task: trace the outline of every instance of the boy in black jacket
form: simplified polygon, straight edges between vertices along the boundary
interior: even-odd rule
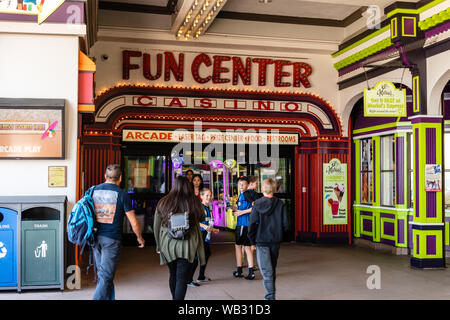
[[[258,264],[263,278],[263,284],[266,290],[265,300],[275,300],[275,290],[276,268],[280,247],[283,237],[283,232],[288,231],[289,227],[288,218],[284,204],[277,198],[273,196],[276,189],[276,181],[270,178],[263,181],[261,187],[264,197],[255,201],[250,217],[248,236],[252,245],[256,247],[256,252]]]

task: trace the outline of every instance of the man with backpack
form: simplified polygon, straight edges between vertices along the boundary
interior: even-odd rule
[[[95,236],[94,251],[94,258],[97,270],[98,281],[93,300],[115,300],[115,294],[113,281],[120,253],[120,248],[124,215],[126,215],[136,236],[140,248],[144,247],[145,241],[142,237],[141,232],[141,227],[132,208],[131,202],[130,198],[126,192],[119,187],[122,179],[122,172],[119,164],[112,164],[107,167],[105,174],[105,182],[95,187],[92,196],[94,205],[97,231]]]
[[[289,231],[289,223],[285,207],[282,201],[281,201],[273,195],[276,190],[276,181],[270,178],[263,181],[261,187],[264,197],[255,201],[250,217],[248,232],[248,237],[252,246],[256,246],[256,251],[257,259],[263,279],[263,284],[266,290],[265,300],[275,300],[275,289],[276,269],[280,246],[283,238],[283,232]]]

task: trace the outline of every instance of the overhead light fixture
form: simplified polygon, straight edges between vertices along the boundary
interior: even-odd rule
[[[195,39],[197,38],[207,30],[211,23],[214,19],[227,0],[195,0],[190,8],[187,13],[181,25],[180,25],[176,34],[177,39],[189,40],[191,37]]]
[[[272,0],[259,0],[260,3],[267,4],[272,2]]]

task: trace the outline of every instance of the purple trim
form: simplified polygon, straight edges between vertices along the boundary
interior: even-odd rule
[[[384,234],[390,236],[395,236],[395,224],[391,222],[385,222],[387,221],[383,222],[383,226]]]
[[[427,39],[435,36],[441,33],[448,31],[450,28],[450,22],[446,22],[448,23],[445,23],[432,29],[425,32],[425,38]]]
[[[416,250],[416,254],[419,255],[419,254],[420,250],[419,252],[420,244],[419,239],[420,239],[419,235],[416,235],[416,247],[417,245]]]
[[[377,180],[375,177],[376,168],[375,166],[377,159],[377,153],[376,144],[374,141],[372,144],[372,160],[373,158],[372,173],[373,189],[373,203],[376,203],[377,199],[376,198],[377,191],[376,193],[377,187]]]
[[[404,141],[404,137],[397,137],[396,140],[396,194],[397,205],[401,205],[405,204],[404,189],[404,179],[405,175],[404,171],[405,167]]]
[[[380,213],[380,217],[383,218],[394,219],[396,218],[395,214],[384,213]]]
[[[373,232],[373,227],[372,220],[368,219],[363,219],[363,231],[369,232]]]
[[[372,241],[373,241],[373,237],[372,237],[362,234],[361,237],[362,238]]]
[[[67,8],[76,6],[80,9],[79,13],[81,14],[79,24],[84,24],[85,17],[84,14],[84,2],[75,1],[77,2],[66,1],[51,14],[43,23],[49,22],[54,23],[67,23],[70,16],[74,12],[67,12]],[[0,20],[12,21],[25,22],[38,22],[38,14],[18,14],[4,13],[0,13]]]
[[[436,192],[428,192],[426,193],[427,213],[427,218],[436,218],[437,216],[437,208]]]
[[[426,128],[426,164],[432,164],[436,163],[436,128]],[[427,210],[426,214],[427,218],[437,218],[437,207],[436,192],[426,192],[426,202]]]
[[[408,61],[404,47],[402,46],[400,42],[397,41],[395,44],[395,46],[400,52],[403,63],[407,66],[412,66],[412,64]]]
[[[406,18],[402,18],[404,25],[404,26],[403,30],[405,31],[403,35],[408,35],[413,36],[415,32],[415,23],[414,19],[404,17]]]
[[[404,221],[403,219],[399,219],[398,221],[397,219],[397,226],[398,238],[398,242],[399,244],[403,244],[405,240],[404,225]]]
[[[419,189],[420,191],[419,182],[419,156],[420,152],[419,145],[419,129],[416,128],[415,131],[415,181],[416,186],[415,191],[415,200],[414,198],[415,204],[415,215],[417,219],[419,216],[419,204],[420,194]]]
[[[0,20],[5,21],[20,21],[29,22],[29,21],[33,22],[37,22],[37,15],[31,14],[16,14],[4,13],[0,13]]]
[[[382,243],[387,244],[393,246],[395,246],[395,241],[387,239],[385,239],[381,238],[380,241]]]
[[[445,245],[445,251],[450,251],[450,245]]]
[[[367,135],[371,135],[377,133],[387,132],[389,131],[396,130],[399,128],[397,127],[392,127],[394,128],[390,128],[375,130],[366,132],[357,134],[354,135],[354,137],[364,136]],[[412,126],[402,126],[401,129],[412,129]]]
[[[66,1],[53,13],[45,20],[45,22],[58,23],[67,23],[68,19],[68,18],[72,13],[73,15],[73,11],[68,11],[69,7],[74,10],[76,6],[80,10],[78,11],[81,15],[80,20],[77,24],[84,24],[85,19],[84,12],[84,2],[70,2]]]
[[[360,215],[371,216],[373,216],[373,213],[368,211],[360,211]]]
[[[426,128],[426,163],[429,164],[435,164],[436,162],[436,129],[434,128]]]
[[[436,236],[434,235],[428,235],[426,236],[427,248],[427,255],[436,255]]]
[[[423,123],[438,123],[438,124],[442,123],[443,119],[443,118],[425,117],[415,117],[417,118],[410,119],[410,120],[412,124]]]

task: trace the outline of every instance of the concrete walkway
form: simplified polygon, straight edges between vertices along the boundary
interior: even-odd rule
[[[409,256],[396,256],[366,248],[351,246],[332,246],[292,243],[284,243],[281,248],[277,273],[277,298],[281,300],[325,299],[329,300],[346,299],[450,299],[450,273],[449,269],[433,270],[417,270],[409,268]],[[115,278],[116,299],[127,300],[131,299],[144,300],[148,299],[169,300],[171,297],[168,286],[168,267],[159,265],[159,259],[154,246],[143,248],[123,247],[121,259]],[[260,300],[265,296],[260,273],[256,271],[256,280],[234,279],[232,273],[235,267],[234,243],[212,244],[212,254],[206,273],[213,281],[194,288],[188,287],[186,300]],[[92,274],[86,277],[84,269],[81,290],[65,290],[64,292],[48,290],[30,291],[19,294],[15,292],[0,292],[0,300],[23,299],[68,300],[91,300],[96,285],[92,280]],[[381,271],[381,289],[368,290],[366,282],[371,275],[367,273],[367,268],[372,265],[378,265]],[[248,273],[245,267],[244,274]]]

